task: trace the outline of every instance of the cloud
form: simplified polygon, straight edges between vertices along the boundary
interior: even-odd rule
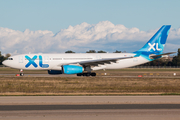
[[[141,48],[155,33],[159,28],[152,30],[146,31],[142,31],[137,28],[127,28],[123,25],[120,24],[116,25],[108,21],[102,21],[96,24],[89,24],[85,22],[75,26],[70,26],[66,29],[61,30],[55,34],[51,31],[46,30],[45,32],[40,30],[36,31],[31,31],[27,29],[23,32],[6,28],[0,28],[0,51],[5,54],[6,53],[16,54],[27,53],[31,52],[32,53],[60,53],[68,50],[72,50],[76,52],[85,52],[91,49],[94,50],[103,50],[108,52],[112,52],[116,50],[131,52],[135,51]],[[171,29],[170,32],[165,50],[174,51],[180,48],[180,28],[176,29]]]

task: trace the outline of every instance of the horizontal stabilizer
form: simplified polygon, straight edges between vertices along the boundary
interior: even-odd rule
[[[153,55],[148,56],[152,59],[154,59],[161,56],[166,55],[173,54],[177,52],[168,52],[170,53],[165,53],[157,55],[151,54]]]

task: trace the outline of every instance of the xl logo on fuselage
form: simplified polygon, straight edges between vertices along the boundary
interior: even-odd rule
[[[149,43],[147,44],[151,47],[147,50],[150,51],[152,48],[155,52],[155,50],[160,51],[163,49],[159,48],[158,47],[158,43],[152,43],[154,44]],[[156,44],[156,49],[155,47]]]
[[[37,60],[37,55],[36,55],[32,58],[30,58],[30,57],[26,55],[25,58],[30,61],[24,66],[27,68],[31,65],[33,65],[36,69],[38,66],[35,62],[36,58]],[[42,63],[43,59],[42,61],[42,57],[43,56],[39,55],[39,66],[42,68],[48,68],[49,66],[48,64],[44,64]]]

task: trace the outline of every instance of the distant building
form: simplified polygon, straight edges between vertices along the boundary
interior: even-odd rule
[[[166,55],[162,55],[164,56],[160,59],[164,61],[172,62],[174,56]]]

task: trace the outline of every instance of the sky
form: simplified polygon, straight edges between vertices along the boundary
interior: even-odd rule
[[[180,46],[180,17],[179,13],[180,9],[180,0],[104,0],[0,0],[0,50],[3,54],[8,53],[14,54],[29,53],[29,52],[34,53],[60,53],[68,50],[72,50],[76,52],[85,52],[90,49],[97,50],[103,50],[108,52],[112,52],[116,50],[131,52],[135,51],[143,46],[162,25],[167,24],[172,25],[165,50],[166,51],[176,51]]]

